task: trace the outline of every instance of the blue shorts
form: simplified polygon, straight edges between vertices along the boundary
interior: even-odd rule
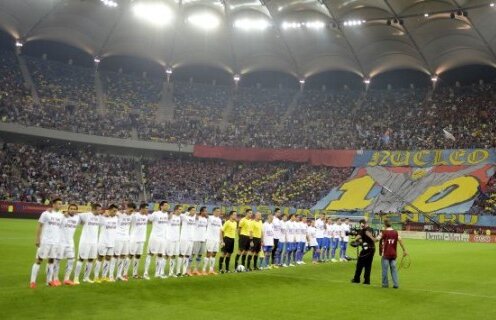
[[[303,251],[301,252],[305,251],[305,244],[307,243],[303,242],[298,242],[298,251]]]
[[[289,242],[291,243],[287,243],[287,247],[286,251],[293,251],[297,249],[297,243],[295,242]]]
[[[332,248],[335,249],[339,246],[340,239],[338,238],[333,238],[332,241]]]
[[[273,246],[263,246],[263,250],[265,253],[270,252],[272,252],[273,248]]]
[[[317,246],[318,248],[322,248],[324,244],[324,238],[318,238],[316,239],[317,241]]]
[[[277,251],[282,252],[284,251],[285,247],[285,242],[278,241],[280,242],[278,242]]]
[[[331,243],[331,239],[326,237],[325,236],[324,241],[323,247],[326,248],[330,248]]]

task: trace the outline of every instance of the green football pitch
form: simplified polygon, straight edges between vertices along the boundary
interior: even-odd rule
[[[405,241],[411,257],[411,267],[400,271],[400,290],[384,289],[380,286],[380,259],[376,255],[373,268],[371,286],[351,284],[350,280],[354,271],[354,262],[312,265],[239,274],[157,280],[131,280],[127,283],[83,284],[77,287],[65,287],[51,288],[44,285],[44,272],[40,272],[37,289],[28,289],[29,276],[35,253],[34,236],[36,222],[32,220],[0,219],[0,256],[3,262],[0,271],[0,319],[93,319],[97,318],[118,319],[242,319],[427,319],[496,319],[496,246],[488,244],[453,243],[415,240]]]

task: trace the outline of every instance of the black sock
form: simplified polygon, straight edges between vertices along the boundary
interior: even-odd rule
[[[239,264],[239,262],[240,254],[236,254],[235,261],[235,265],[236,269]]]
[[[253,260],[254,265],[254,269],[257,269],[258,257],[258,255],[254,255],[253,259],[254,261]]]
[[[253,256],[252,255],[248,255],[248,259],[246,268],[250,269],[251,261]]]
[[[225,259],[226,272],[227,271],[229,271],[230,259],[232,258],[229,256],[228,255]]]
[[[219,271],[223,270],[222,269],[222,267],[224,260],[224,256],[221,256],[219,259]]]
[[[241,258],[241,264],[246,267],[246,254],[243,254]]]

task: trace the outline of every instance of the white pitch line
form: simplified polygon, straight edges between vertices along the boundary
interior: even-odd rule
[[[474,294],[470,293],[463,292],[449,291],[444,291],[434,290],[415,288],[410,288],[400,287],[399,291],[400,290],[405,291],[419,291],[431,293],[447,294],[452,295],[457,295],[473,297],[478,298],[496,299],[496,296],[491,296]],[[301,279],[315,281],[322,281],[337,283],[347,284],[354,285],[349,282],[339,280],[315,278],[304,278],[298,277],[298,279]],[[270,276],[276,277],[293,278],[287,275],[273,274],[266,273],[265,275]],[[382,288],[380,285],[369,285],[373,287]]]

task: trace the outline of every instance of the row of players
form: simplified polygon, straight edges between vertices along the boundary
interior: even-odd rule
[[[278,208],[263,221],[260,213],[253,214],[252,210],[247,209],[243,218],[238,221],[236,210],[231,212],[223,223],[220,208],[214,208],[210,216],[204,206],[197,215],[196,207],[191,207],[183,214],[181,206],[176,205],[170,213],[168,201],[161,201],[158,211],[148,214],[147,204],[140,204],[138,212],[134,203],[129,203],[121,213],[116,205],[111,205],[105,210],[98,204],[92,204],[91,212],[79,213],[76,204],[69,204],[67,212],[62,212],[62,199],[54,199],[50,209],[41,214],[36,233],[36,259],[31,272],[30,287],[35,288],[41,263],[47,259],[46,281],[49,286],[60,286],[59,271],[61,260],[67,260],[63,283],[67,285],[78,285],[84,265],[83,281],[88,283],[118,280],[127,281],[131,262],[133,278],[140,278],[138,271],[147,236],[147,225],[152,224],[145,261],[143,279],[150,279],[149,271],[153,258],[155,258],[155,278],[167,278],[166,269],[168,259],[168,277],[215,274],[214,268],[217,254],[221,248],[222,253],[219,259],[219,272],[229,272],[231,255],[234,251],[235,238],[238,234],[238,252],[235,258],[236,270],[240,264],[250,271],[252,260],[254,269],[269,268],[271,258],[273,266],[292,266],[303,263],[303,256],[306,251],[313,249],[313,263],[330,260],[335,262],[336,249],[340,246],[340,261],[346,261],[347,234],[350,228],[348,220],[327,221],[323,215],[315,221],[293,215],[282,215]],[[71,277],[76,256],[74,238],[77,225],[82,225],[77,261],[72,282]],[[93,270],[93,280],[89,279]]]

